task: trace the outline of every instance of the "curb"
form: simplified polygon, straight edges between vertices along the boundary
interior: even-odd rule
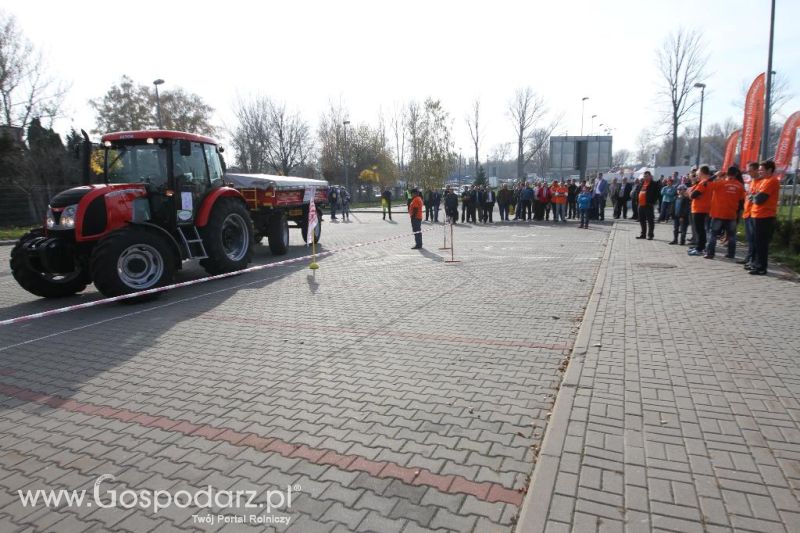
[[[606,283],[609,259],[618,223],[614,222],[585,312],[584,317],[577,335],[566,371],[561,382],[552,414],[546,428],[540,452],[536,461],[529,489],[523,501],[515,531],[519,533],[544,533],[551,504],[570,417],[583,367],[583,360],[587,352],[594,321],[600,298]]]
[[[16,244],[15,243],[18,241],[14,240],[0,240],[0,246],[4,246]]]

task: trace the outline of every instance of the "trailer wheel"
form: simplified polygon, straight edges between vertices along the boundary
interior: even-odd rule
[[[321,216],[322,214],[320,210],[317,210],[317,223],[314,231],[314,235],[316,243],[319,244],[321,235]],[[307,216],[300,225],[301,233],[302,238],[304,242],[308,242],[308,221]]]
[[[67,275],[56,275],[37,271],[31,268],[26,259],[24,247],[25,243],[33,239],[43,236],[43,232],[39,230],[34,230],[22,236],[11,251],[10,264],[12,275],[22,288],[37,296],[48,298],[58,298],[70,296],[84,290],[88,283],[85,271],[81,269]]]
[[[97,244],[92,254],[91,263],[91,270],[95,285],[104,296],[110,297],[128,294],[169,284],[173,279],[176,261],[170,246],[158,235],[143,229],[129,227],[111,233]],[[136,299],[138,301],[156,298],[157,293]]]
[[[242,202],[233,198],[220,198],[214,206],[207,225],[200,230],[208,257],[199,262],[209,274],[218,274],[240,270],[247,267],[251,259],[253,250],[253,228],[249,213]]]
[[[289,231],[288,220],[285,212],[282,212],[270,218],[268,225],[268,242],[271,252],[275,255],[283,255],[288,252],[289,240]]]

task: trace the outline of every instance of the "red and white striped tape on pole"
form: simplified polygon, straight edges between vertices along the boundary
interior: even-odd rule
[[[286,265],[312,259],[312,254],[300,257],[249,267],[244,269],[222,274],[214,275],[137,292],[119,296],[106,298],[22,316],[10,319],[0,320],[0,326],[10,325],[82,309],[94,307],[109,303],[121,301],[203,283],[214,280],[222,279],[238,275]],[[316,257],[327,256],[336,253],[407,237],[418,232],[409,233],[387,238],[355,244],[336,249],[317,252]],[[418,233],[422,233],[435,229],[430,227]]]

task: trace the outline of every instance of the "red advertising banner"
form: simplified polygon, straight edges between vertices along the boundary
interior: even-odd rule
[[[776,172],[780,174],[788,173],[791,169],[793,151],[794,151],[797,128],[800,128],[800,111],[797,111],[788,118],[782,130],[777,147],[775,156]]]
[[[727,140],[723,164],[721,170],[725,171],[734,164],[739,138],[742,130],[736,130],[730,134]]]
[[[748,91],[745,103],[744,117],[743,121],[741,151],[740,164],[743,169],[751,162],[758,162],[761,142],[764,119],[765,74],[763,73],[756,77]]]

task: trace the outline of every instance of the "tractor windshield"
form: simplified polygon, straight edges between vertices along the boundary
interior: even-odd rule
[[[104,174],[106,183],[145,183],[150,184],[157,188],[164,188],[167,184],[167,152],[165,144],[156,144],[128,142],[124,144],[113,144],[105,148]]]

